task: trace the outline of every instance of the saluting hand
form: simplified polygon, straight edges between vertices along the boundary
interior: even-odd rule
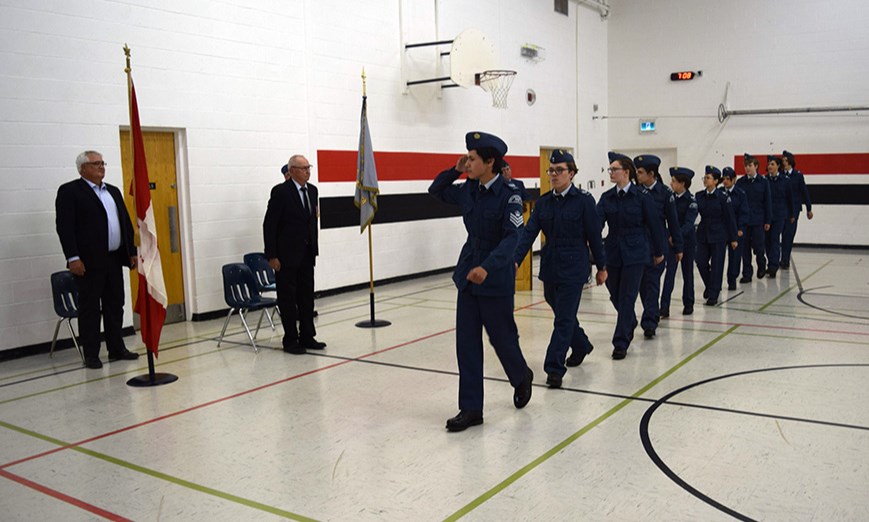
[[[273,258],[268,260],[269,265],[275,272],[279,272],[281,268],[281,264],[278,258]]]
[[[467,155],[462,155],[457,162],[456,166],[456,170],[461,173],[463,173],[467,171],[467,163],[469,159]]]
[[[470,271],[466,277],[466,279],[473,283],[477,284],[481,284],[486,280],[488,273],[483,267],[479,266],[474,268]]]

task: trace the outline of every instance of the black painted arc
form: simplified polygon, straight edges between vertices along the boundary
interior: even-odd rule
[[[818,368],[861,367],[869,366],[865,364],[819,364],[815,365],[801,365],[748,370],[714,377],[696,382],[677,389],[665,395],[653,403],[646,411],[641,420],[639,428],[640,435],[645,451],[650,458],[665,475],[678,485],[702,501],[739,520],[750,521],[755,520],[713,499],[690,485],[664,463],[653,447],[649,433],[649,426],[652,415],[662,405],[667,403],[671,398],[695,387],[728,378],[764,372],[798,369]]]

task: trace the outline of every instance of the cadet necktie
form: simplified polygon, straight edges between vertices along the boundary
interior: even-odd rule
[[[618,196],[619,198],[623,198],[625,195],[626,191],[622,189],[619,189],[618,192]]]

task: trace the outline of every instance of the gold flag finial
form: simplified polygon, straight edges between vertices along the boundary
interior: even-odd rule
[[[366,96],[367,87],[366,86],[366,80],[367,78],[364,67],[361,75],[363,82],[363,96]]]
[[[131,72],[130,59],[131,55],[130,53],[130,49],[127,45],[126,42],[124,46],[124,51],[126,58],[126,65],[125,70],[126,74]]]

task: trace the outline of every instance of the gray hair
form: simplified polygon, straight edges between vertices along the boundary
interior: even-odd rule
[[[75,161],[77,170],[77,172],[81,173],[81,168],[83,164],[90,161],[88,156],[92,154],[98,155],[102,158],[102,154],[96,151],[91,150],[87,150],[82,152],[77,156]]]
[[[299,158],[304,158],[304,155],[300,154],[294,154],[289,158],[288,163],[288,167],[292,167],[293,165],[294,160],[298,159]]]

